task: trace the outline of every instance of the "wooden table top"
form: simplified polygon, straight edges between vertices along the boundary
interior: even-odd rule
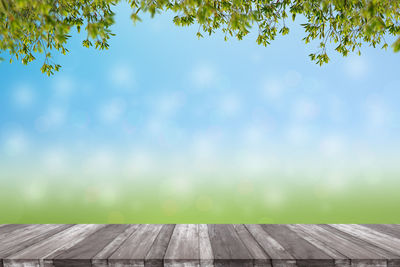
[[[309,225],[212,224],[148,224],[102,225],[96,224],[56,225],[52,224],[30,225],[7,224],[0,226],[0,266],[34,267],[39,266],[119,266],[277,266],[281,267],[296,266],[400,266],[400,225],[359,225],[355,224]]]

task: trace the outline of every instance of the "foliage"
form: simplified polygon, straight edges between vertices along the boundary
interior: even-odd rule
[[[334,43],[336,51],[345,56],[354,51],[359,53],[362,44],[387,48],[386,36],[400,36],[400,1],[396,0],[212,0],[127,0],[132,8],[131,18],[135,23],[140,20],[140,14],[146,12],[153,15],[172,10],[176,15],[173,20],[177,26],[199,25],[198,38],[206,34],[210,35],[220,28],[225,35],[225,39],[234,36],[240,40],[254,28],[258,30],[257,43],[266,46],[279,35],[289,34],[289,29],[286,23],[289,17],[294,21],[296,17],[302,16],[306,22],[302,24],[305,30],[305,44],[315,40],[319,41],[319,50],[309,55],[312,60],[321,65],[328,62],[327,44]],[[108,40],[113,35],[109,27],[114,24],[112,7],[122,0],[0,0],[0,51],[8,51],[10,55],[10,63],[14,58],[26,64],[34,60],[37,53],[44,53],[45,59],[41,71],[49,75],[59,70],[60,66],[52,61],[52,54],[56,49],[63,54],[69,51],[66,47],[71,31],[75,28],[79,33],[83,27],[87,35],[82,44],[86,47],[94,46],[99,49],[109,48]],[[391,45],[396,53],[400,49],[400,38]]]

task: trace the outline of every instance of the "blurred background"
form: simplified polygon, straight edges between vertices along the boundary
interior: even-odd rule
[[[117,35],[111,40],[109,51],[82,48],[81,42],[87,36],[75,34],[69,43],[70,55],[56,57],[56,62],[62,65],[61,71],[50,78],[40,72],[41,60],[28,65],[0,63],[0,223],[176,223],[274,223],[373,222],[386,223],[399,222],[400,189],[400,78],[398,65],[400,54],[364,47],[362,56],[342,57],[331,52],[331,63],[320,67],[310,61],[308,55],[317,49],[316,45],[305,45],[302,41],[304,31],[293,23],[290,35],[276,39],[268,48],[256,45],[256,34],[251,34],[242,41],[231,39],[225,42],[221,33],[198,40],[196,34],[198,27],[180,28],[172,24],[173,14],[158,15],[154,18],[145,17],[135,27],[131,24],[129,8],[123,3],[115,8],[116,20],[113,30]]]

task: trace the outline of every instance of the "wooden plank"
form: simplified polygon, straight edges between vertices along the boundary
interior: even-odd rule
[[[306,233],[304,234],[311,236],[316,239],[322,242],[322,245],[327,248],[331,248],[337,251],[351,260],[352,266],[387,266],[387,262],[385,257],[368,248],[364,246],[351,241],[324,228],[317,225],[296,225],[298,230],[299,228]],[[333,256],[336,260],[338,257]]]
[[[24,228],[30,226],[29,224],[5,224],[0,226],[0,240],[2,240],[7,234],[16,230]]]
[[[163,225],[158,235],[150,249],[145,258],[145,266],[148,267],[162,267],[163,265],[163,260],[171,238],[172,234],[174,230],[175,226],[174,224],[166,224],[164,225]]]
[[[0,244],[0,259],[5,259],[9,256],[19,251],[29,247],[56,234],[57,233],[62,231],[72,226],[73,225],[53,225],[47,224],[49,225],[36,225],[36,227],[29,227],[23,228],[19,231],[15,233],[7,239],[3,239]]]
[[[43,263],[44,267],[54,267],[53,260],[55,258],[59,255],[61,254],[83,240],[97,231],[101,229],[107,225],[103,224],[99,224],[101,225],[95,224],[90,224],[90,228],[88,228],[82,231],[80,235],[73,237],[75,238],[68,238],[65,243],[65,246],[64,246],[60,249],[48,255],[43,261]],[[42,261],[41,264],[42,266]]]
[[[128,225],[114,224],[110,224],[100,229],[91,235],[87,237],[80,242],[75,245],[62,253],[53,259],[53,263],[55,267],[70,267],[87,266],[91,266],[91,261],[93,257],[105,247],[115,238],[121,233],[125,231],[128,227]]]
[[[161,229],[163,225],[153,225],[147,224],[145,225],[140,225],[138,229],[130,236],[126,240],[108,259],[109,266],[145,266],[145,258]]]
[[[297,234],[304,239],[313,245],[321,250],[328,255],[334,259],[334,263],[336,267],[346,267],[351,266],[351,262],[349,258],[344,255],[326,244],[322,238],[322,240],[318,238],[318,234],[312,233],[308,231],[305,231],[308,229],[304,229],[300,227],[304,225],[297,225],[287,224],[289,225],[285,225],[288,227]]]
[[[199,224],[199,245],[200,253],[199,251],[200,261],[200,266],[203,267],[210,267],[214,266],[214,258],[210,239],[208,231],[208,226],[205,224]]]
[[[400,227],[396,226],[398,225],[388,224],[361,224],[361,225],[372,229],[394,237],[400,239]]]
[[[292,267],[296,266],[296,262],[292,255],[287,252],[284,247],[283,247],[262,228],[261,225],[251,224],[246,224],[245,226],[254,238],[260,245],[271,259],[272,265],[280,267]]]
[[[177,224],[174,230],[164,258],[164,266],[168,267],[173,266],[182,266],[189,267],[196,266],[196,267],[200,265],[199,240],[199,232],[198,225],[192,224]]]
[[[37,225],[27,225],[24,227],[15,227],[15,229],[13,225],[11,225],[11,229],[8,227],[2,230],[4,231],[0,234],[0,239],[2,243],[5,242],[11,238],[17,238],[15,237],[23,233],[28,232],[41,226]],[[3,259],[0,253],[0,267],[3,267]],[[1,225],[5,227],[9,225]],[[11,230],[9,232],[7,229],[7,228]],[[0,247],[1,249],[1,245],[0,243]]]
[[[52,236],[33,245],[10,256],[5,259],[5,266],[33,266],[44,265],[44,259],[51,255],[69,248],[73,245],[78,241],[90,234],[98,230],[102,226],[96,225],[71,225],[71,227],[65,229]]]
[[[132,224],[123,232],[121,233],[112,241],[98,253],[93,257],[92,262],[92,266],[97,267],[107,267],[108,265],[108,259],[121,245],[134,231],[136,231],[139,226],[139,224]]]
[[[185,224],[176,226],[172,225],[0,225],[0,267],[11,267],[31,267],[90,266],[101,267],[112,266],[116,267],[131,266],[198,266],[270,266],[276,267],[301,266],[357,266],[400,267],[400,225],[253,225],[204,225]]]
[[[9,232],[5,232],[1,234],[0,235],[0,240],[2,240],[2,242],[7,242],[7,240],[12,239],[14,239],[19,235],[30,232],[36,229],[39,229],[43,227],[42,225],[27,225],[27,226],[15,229]]]
[[[333,258],[328,255],[321,250],[304,239],[284,225],[262,225],[262,228],[267,232],[278,242],[292,255],[296,258],[296,262],[297,266],[334,266],[334,262]]]
[[[272,266],[270,257],[267,255],[258,243],[243,224],[234,224],[233,226],[235,229],[239,237],[250,253],[252,257],[254,260],[254,266]]]
[[[228,225],[212,224],[213,225],[208,225],[209,235],[214,256],[214,264],[218,266],[253,266],[253,257],[240,239],[237,233],[232,225]]]
[[[374,230],[370,228],[359,225],[351,224],[352,225],[336,224],[330,224],[329,226],[333,227],[339,230],[355,237],[361,239],[377,246],[394,254],[400,259],[400,239],[391,236]]]
[[[387,258],[379,254],[374,251],[367,248],[342,237],[328,230],[317,225],[296,225],[310,235],[321,241],[328,246],[338,251],[342,254],[351,259],[372,259],[383,260]]]
[[[330,226],[329,225],[321,224],[322,225],[318,225],[318,227],[323,228],[331,233],[336,236],[347,240],[352,243],[354,243],[356,247],[361,247],[367,250],[372,252],[377,255],[379,255],[379,259],[384,258],[388,259],[388,264],[391,263],[392,259],[396,259],[398,256],[381,248],[363,240],[348,234]]]

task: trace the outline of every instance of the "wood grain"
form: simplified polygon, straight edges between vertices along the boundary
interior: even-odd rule
[[[199,227],[199,247],[200,253],[199,251],[200,261],[200,266],[205,267],[213,266],[214,264],[214,258],[209,235],[208,230],[208,226],[205,224],[200,224]]]
[[[211,267],[215,266],[246,267],[254,266],[272,267],[311,266],[360,267],[370,266],[389,267],[400,267],[400,225],[354,225],[335,224],[331,225],[307,225],[299,224],[289,225],[221,224],[177,224],[155,225],[151,224],[113,225],[82,224],[78,225],[0,225],[0,267],[64,267],[68,266],[123,267],[143,266],[152,267],[160,266],[189,267],[196,266]]]
[[[214,262],[216,266],[253,266],[253,258],[249,251],[240,239],[237,233],[232,225],[220,225],[208,225],[210,239],[212,248],[214,253]]]
[[[243,224],[234,224],[233,226],[235,229],[239,237],[250,253],[254,261],[254,266],[272,266],[270,257],[267,255],[258,243]]]
[[[10,242],[11,240],[15,240],[21,237],[21,236],[28,235],[37,229],[43,229],[43,226],[41,225],[28,225],[30,226],[18,228],[13,230],[14,231],[7,231],[1,234],[0,237],[1,242],[0,245],[0,250],[8,246],[5,246],[6,242]],[[0,257],[1,259],[1,255],[0,253]]]
[[[89,236],[101,229],[105,227],[107,225],[88,224],[90,225],[77,225],[78,227],[74,229],[75,230],[71,233],[64,233],[62,237],[60,239],[64,240],[63,246],[60,246],[57,250],[52,252],[47,256],[45,258],[41,264],[42,265],[46,267],[54,267],[54,265],[53,260],[59,255],[63,253],[71,248]]]
[[[84,239],[70,248],[66,250],[53,259],[53,263],[55,267],[67,267],[84,266],[86,265],[90,266],[92,258],[103,249],[120,234],[125,231],[128,227],[128,225],[115,225],[111,224],[104,227],[95,232]]]
[[[354,240],[346,238],[335,233],[329,230],[317,225],[296,225],[296,227],[304,232],[304,236],[310,236],[314,238],[322,243],[321,249],[328,248],[332,249],[345,256],[346,258],[351,259],[351,266],[387,266],[387,258],[366,246],[355,243]],[[335,260],[336,263],[339,256],[331,255]]]
[[[323,238],[320,238],[319,233],[317,233],[310,231],[306,228],[302,228],[303,225],[287,225],[291,230],[295,232],[304,239],[306,240],[313,245],[321,250],[328,255],[334,259],[335,266],[338,267],[346,267],[351,266],[351,261],[349,257],[347,257],[342,253],[336,249],[329,246],[329,242],[324,242],[327,241]]]
[[[400,239],[400,227],[397,225],[391,225],[373,224],[362,224],[362,226],[368,227],[375,230],[394,237]]]
[[[177,224],[174,230],[168,247],[164,259],[164,266],[186,266],[184,267],[200,266],[199,235],[199,226],[195,224]]]
[[[400,239],[391,236],[374,230],[365,226],[357,225],[332,224],[330,226],[355,237],[363,240],[369,243],[384,249],[392,253],[400,259]]]
[[[82,238],[82,236],[85,236],[99,229],[99,225],[74,225],[52,236],[25,249],[20,251],[4,260],[6,266],[15,266],[20,263],[23,266],[35,266],[38,264],[44,265],[44,259],[45,259],[70,247]],[[53,266],[52,262],[50,265]]]
[[[139,226],[138,224],[134,224],[132,225],[128,225],[127,229],[121,233],[120,233],[116,236],[114,240],[113,240],[99,252],[93,257],[92,261],[92,265],[95,267],[104,267],[108,266],[108,261],[107,259],[119,248],[134,231],[136,231]]]
[[[2,240],[6,234],[7,235],[9,233],[14,231],[20,229],[31,226],[27,224],[8,224],[6,225],[0,225],[0,240]]]
[[[146,224],[144,225],[140,225],[139,228],[130,235],[120,247],[108,258],[109,266],[145,266],[145,258],[150,249],[158,235],[163,225],[156,225]]]
[[[295,257],[297,266],[334,266],[334,262],[333,258],[306,240],[284,225],[262,225],[263,229],[285,248],[285,250]]]
[[[377,255],[379,255],[376,259],[386,258],[389,262],[398,258],[398,256],[379,247],[369,243],[363,240],[348,234],[339,230],[328,225],[321,225],[323,224],[317,226],[325,229],[334,234],[335,236],[340,237],[349,241],[352,243],[354,243],[356,247],[360,247],[364,249],[366,249]]]
[[[70,227],[70,225],[36,225],[36,227],[30,228],[22,228],[21,231],[15,231],[15,233],[1,240],[0,245],[0,259],[7,259],[7,257],[46,239],[57,233],[62,231]]]
[[[173,232],[175,227],[175,225],[169,224],[165,224],[167,225],[163,225],[159,233],[152,246],[147,254],[145,258],[145,266],[148,267],[156,267],[163,266],[163,260],[171,238]]]
[[[245,226],[255,239],[269,256],[271,260],[273,266],[286,267],[296,266],[296,260],[291,254],[286,251],[284,247],[280,244],[265,231],[264,230],[261,225],[246,224]]]

